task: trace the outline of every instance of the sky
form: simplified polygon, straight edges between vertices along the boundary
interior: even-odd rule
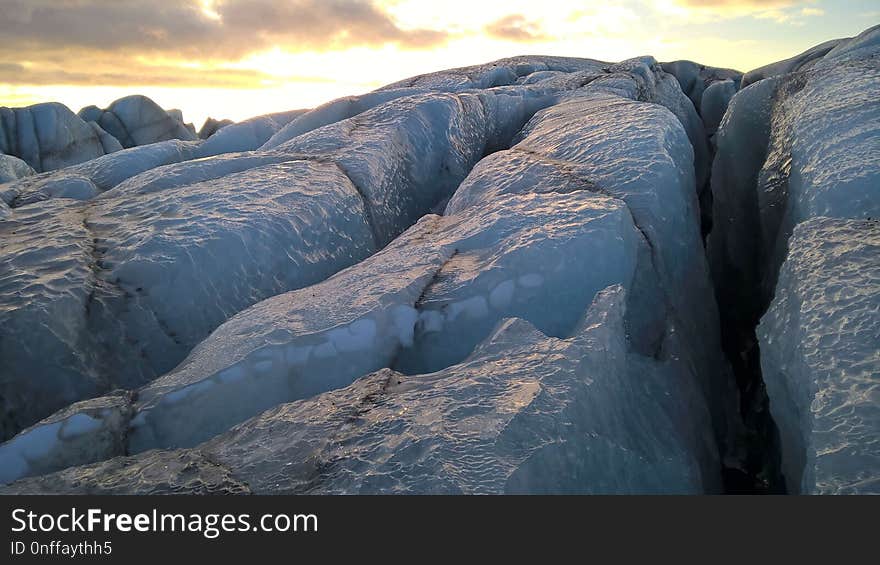
[[[104,108],[115,99],[134,93],[145,94],[167,109],[178,108],[198,128],[207,116],[237,120],[270,112],[312,107],[341,96],[361,93],[412,75],[523,54],[569,55],[611,61],[649,54],[661,61],[688,59],[709,65],[749,70],[791,56],[828,39],[852,36],[880,21],[880,1],[869,0],[291,0],[0,0],[0,106],[23,106],[46,101],[60,101],[75,111],[91,103]]]

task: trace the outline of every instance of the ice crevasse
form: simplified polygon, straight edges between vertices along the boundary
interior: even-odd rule
[[[874,27],[853,38],[828,42],[791,59],[746,75],[748,86],[734,96],[720,128],[712,184],[717,228],[708,237],[708,252],[716,283],[724,322],[732,327],[757,326],[757,343],[770,412],[779,430],[781,468],[789,493],[877,493],[880,474],[880,424],[876,394],[880,372],[877,325],[880,291],[876,274],[878,264],[876,220],[880,215],[880,104],[874,95],[880,85],[877,58],[880,47],[880,28]]]

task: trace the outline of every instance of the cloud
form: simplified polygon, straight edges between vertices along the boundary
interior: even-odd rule
[[[100,64],[90,66],[86,64],[63,66],[24,65],[16,62],[0,61],[0,84],[41,86],[48,85],[157,86],[196,86],[208,88],[251,88],[257,85],[268,86],[279,82],[278,78],[258,71],[243,69],[185,69],[174,66],[145,65],[135,60],[123,60],[114,65]],[[312,77],[288,77],[284,80],[294,80],[300,82],[327,82],[327,79]]]
[[[43,51],[61,48],[110,52],[118,50],[142,53],[157,53],[204,59],[234,59],[274,46],[290,46],[299,49],[322,50],[354,46],[396,44],[406,47],[427,47],[446,40],[445,33],[427,29],[403,29],[369,0],[217,0],[213,2],[166,0],[0,0],[0,41],[5,49]]]
[[[426,29],[403,30],[390,17],[371,2],[364,0],[290,0],[280,2],[276,0],[220,0],[214,3],[213,9],[220,18],[216,22],[223,26],[229,26],[251,39],[263,38],[274,44],[290,45],[320,49],[340,46],[396,44],[407,47],[428,47],[442,42],[447,38],[444,32]]]
[[[784,23],[792,21],[792,16],[788,13],[784,11],[780,10],[766,10],[768,11],[759,12],[752,15],[757,19],[772,20],[778,23]]]
[[[520,42],[540,41],[548,38],[542,30],[540,24],[528,20],[525,16],[518,14],[506,16],[491,23],[486,26],[485,30],[488,35],[495,38]]]
[[[768,9],[789,7],[798,2],[792,0],[676,0],[676,3],[685,7],[699,8],[728,9],[750,9],[763,11]]]
[[[750,17],[797,25],[803,23],[796,18],[800,16],[823,15],[824,11],[806,6],[800,10],[796,9],[805,4],[814,4],[816,0],[672,0],[672,4],[684,10],[690,15],[700,18],[717,19],[744,17]]]
[[[812,8],[806,7],[801,10],[801,15],[809,17],[810,16],[821,16],[825,15],[825,11],[821,9],[816,8]]]
[[[0,0],[0,81],[9,84],[73,84],[244,87],[276,81],[271,75],[254,71],[224,68],[252,54],[276,48],[296,52],[329,50],[393,44],[406,48],[424,48],[447,41],[446,33],[428,29],[403,29],[371,0],[22,0]],[[306,81],[318,80],[302,77]]]

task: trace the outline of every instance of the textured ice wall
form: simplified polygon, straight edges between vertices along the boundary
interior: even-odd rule
[[[615,282],[630,282],[640,237],[621,205],[584,194],[558,199],[515,198],[467,218],[425,218],[380,253],[319,285],[268,299],[230,320],[195,350],[179,368],[140,391],[131,449],[194,445],[271,406],[345,385],[361,375],[391,365],[413,345],[414,332],[442,332],[468,353],[502,317],[524,312],[540,326],[563,325],[557,320],[570,314],[547,307],[559,297],[565,297],[575,318],[566,324],[570,327],[577,321],[578,305],[588,304],[597,290]],[[491,266],[471,261],[468,281],[443,299],[449,306],[439,315],[430,316],[419,301],[429,287],[457,257],[494,257]],[[595,272],[585,273],[575,265],[565,267],[562,260],[572,253],[583,253],[595,258]],[[444,347],[433,350],[443,367],[463,357]],[[576,289],[568,286],[572,276],[581,281]],[[556,237],[548,237],[544,230],[555,231]],[[228,404],[235,397],[235,410]]]
[[[129,178],[138,174],[167,164],[192,159],[195,155],[199,142],[191,142],[171,140],[163,142],[121,150],[49,173],[26,177],[6,184],[0,190],[0,196],[12,206],[17,207],[53,198],[65,198],[79,200],[89,200]]]
[[[228,321],[199,346],[181,366],[138,392],[132,428],[127,432],[129,452],[158,447],[194,445],[271,406],[346,385],[363,374],[392,365],[412,346],[416,332],[440,333],[468,353],[504,317],[523,314],[540,327],[563,328],[570,332],[597,291],[614,282],[629,285],[645,243],[622,202],[583,192],[579,194],[508,197],[495,208],[484,209],[471,217],[425,218],[380,253],[318,285],[267,299]],[[469,264],[469,277],[451,287],[442,283],[457,257],[461,266]],[[461,359],[460,353],[437,348],[432,354],[444,367]],[[447,302],[448,308],[427,310],[419,301],[431,284],[434,301]],[[569,256],[591,256],[589,268],[565,262]],[[15,440],[27,444],[23,437],[32,432],[24,432]],[[565,308],[551,307],[565,301]]]
[[[581,72],[600,73],[611,64],[595,60],[570,57],[536,56],[522,56],[498,60],[490,63],[452,69],[415,76],[382,87],[380,91],[394,90],[404,88],[416,88],[452,92],[512,85],[521,82],[534,73],[545,73],[540,79],[548,78],[547,72],[571,74]]]
[[[468,93],[458,94],[432,93],[397,98],[355,117],[311,131],[279,145],[276,150],[287,154],[315,156],[331,160],[347,174],[363,196],[378,243],[383,246],[425,213],[448,199],[473,166],[496,139],[498,130],[514,133],[540,105],[529,111],[524,107],[533,101],[529,91],[512,95],[515,104],[501,106],[497,101],[505,94],[487,93]]]
[[[772,305],[761,321],[758,332],[761,343],[763,375],[771,401],[771,410],[781,433],[783,468],[791,493],[880,493],[880,404],[876,395],[880,387],[880,249],[880,225],[877,220],[843,220],[818,217],[799,224],[789,242],[789,252],[781,272]]]
[[[78,117],[63,104],[51,102],[33,105],[25,108],[0,108],[0,152],[20,158],[38,172],[53,170],[95,158],[105,154],[105,150],[98,132]]]
[[[400,97],[423,93],[422,89],[397,89],[399,90],[373,92],[358,96],[343,97],[329,102],[297,116],[276,132],[259,147],[262,151],[273,149],[294,138],[324,126],[351,118],[375,107]]]
[[[18,157],[38,172],[53,171],[92,160],[106,154],[110,154],[125,148],[171,139],[193,140],[197,139],[189,124],[184,124],[178,110],[165,111],[145,96],[130,96],[116,101],[105,111],[92,106],[84,109],[77,115],[61,103],[43,103],[24,108],[0,108],[0,153]],[[0,182],[10,181],[0,176]]]
[[[42,421],[19,434],[12,440],[0,445],[0,483],[10,482],[23,476],[48,473],[87,461],[100,461],[125,452],[127,430],[131,415],[131,399],[127,393],[120,393],[79,402]]]
[[[0,154],[0,184],[19,179],[20,178],[32,175],[35,173],[32,167],[22,160],[11,155]],[[2,192],[0,192],[0,199],[6,203],[2,196]]]
[[[693,431],[695,422],[680,418],[684,406],[696,400],[668,373],[643,371],[639,361],[628,356],[624,327],[624,290],[615,285],[599,293],[571,339],[547,338],[522,319],[504,320],[467,360],[435,374],[406,376],[387,369],[371,374],[344,388],[273,409],[192,450],[154,451],[14,483],[2,492],[109,493],[231,492],[274,493],[698,493],[710,488],[695,456],[713,448],[711,438]]]
[[[620,284],[618,324],[609,326],[621,357],[619,381],[648,379],[674,398],[643,419],[626,418],[612,433],[629,448],[601,447],[621,462],[619,482],[541,484],[531,466],[558,468],[556,447],[513,474],[511,490],[718,490],[719,446],[712,434],[728,425],[711,390],[726,378],[725,367],[692,346],[689,335],[713,315],[699,239],[694,148],[704,155],[705,135],[695,110],[675,79],[648,57],[613,65],[572,59],[534,58],[416,78],[418,89],[393,89],[335,103],[295,117],[279,133],[293,136],[271,149],[167,164],[129,177],[85,205],[101,259],[99,268],[121,293],[97,300],[97,327],[121,328],[153,371],[197,341],[199,333],[237,310],[254,292],[237,290],[244,280],[267,282],[256,259],[240,260],[228,238],[251,229],[234,203],[255,209],[245,187],[289,180],[295,161],[333,170],[351,180],[362,200],[365,219],[380,246],[433,207],[439,211],[482,154],[501,149],[473,172],[463,188],[515,181],[496,195],[474,193],[467,209],[447,218],[426,217],[380,253],[318,285],[265,300],[223,324],[175,370],[137,392],[123,451],[193,445],[280,403],[346,386],[360,376],[386,366],[415,374],[448,368],[468,357],[503,318],[518,316],[557,340],[577,333],[588,305],[602,288]],[[96,440],[105,450],[88,451],[60,440],[41,452],[32,449],[44,437],[57,436],[56,423],[79,414],[73,412],[43,421],[15,438],[18,476],[111,456],[120,445]],[[647,466],[652,479],[635,469],[652,449],[643,444],[630,456],[632,437],[648,429],[664,430],[678,455]],[[224,256],[232,255],[243,273],[226,264],[210,277],[193,275],[218,264],[213,239]],[[520,173],[492,161],[520,153],[527,158]],[[518,137],[519,152],[503,150],[534,113],[547,106]],[[671,296],[689,292],[693,303],[685,308]],[[215,229],[212,219],[220,209],[232,214]],[[192,289],[197,309],[173,288]],[[107,433],[98,423],[75,437]],[[255,250],[280,247],[258,243],[267,236],[257,229]],[[711,323],[700,339],[713,340]],[[693,304],[709,307],[696,317]],[[426,492],[439,486],[409,486]]]
[[[152,100],[142,95],[132,95],[117,100],[105,109],[100,109],[94,106],[85,107],[78,113],[79,117],[88,122],[95,122],[105,131],[117,139],[124,148],[150,144],[171,139],[188,140],[199,139],[195,132],[184,124],[178,112],[164,110]]]
[[[880,104],[874,94],[880,86],[880,74],[876,63],[880,42],[880,28],[874,27],[852,39],[824,44],[794,59],[755,73],[770,76],[751,84],[735,95],[717,133],[718,149],[713,172],[715,228],[709,236],[708,249],[726,327],[743,333],[761,322],[758,337],[771,414],[780,430],[782,469],[790,492],[876,492],[878,429],[873,414],[877,404],[870,396],[877,383],[877,336],[861,311],[876,311],[876,287],[857,273],[873,273],[877,264],[872,218],[880,217],[880,159]],[[840,397],[844,388],[853,394],[845,400]]]
[[[183,160],[182,151],[194,151],[199,142],[168,141],[126,150],[43,177],[36,177],[12,198],[25,221],[55,189],[81,191],[83,205],[66,198],[44,209],[66,209],[68,221],[87,232],[87,255],[73,258],[51,257],[55,263],[91,272],[76,293],[86,297],[75,311],[33,326],[31,333],[59,334],[55,326],[88,328],[83,351],[70,353],[78,358],[66,393],[49,394],[50,401],[37,408],[39,386],[22,385],[24,367],[47,367],[36,351],[24,347],[2,371],[4,385],[29,391],[5,436],[61,407],[60,398],[75,401],[111,386],[137,386],[173,368],[196,344],[227,318],[257,301],[287,290],[312,284],[366,257],[447,198],[488,147],[505,143],[540,104],[553,102],[542,92],[523,92],[456,95],[439,93],[397,99],[351,119],[315,130],[272,152],[231,154],[155,168],[158,163]],[[38,239],[45,228],[37,220],[27,224],[27,233]],[[13,278],[18,259],[10,258]],[[83,389],[77,383],[94,383]]]
[[[686,60],[661,63],[662,70],[675,76],[679,83],[682,91],[689,97],[697,110],[702,107],[704,94],[717,82],[725,82],[729,80],[738,87],[743,77],[741,72],[731,69],[712,67]]]
[[[96,356],[85,315],[94,286],[90,264],[93,241],[76,210],[71,210],[62,200],[19,211],[0,221],[0,266],[0,356],[3,360],[0,366],[0,437],[8,438],[21,429],[73,401],[100,393],[102,388],[99,377],[90,369]]]
[[[586,191],[613,196],[624,201],[651,248],[646,260],[657,271],[634,288],[632,297],[642,315],[632,320],[631,334],[637,346],[645,353],[685,357],[696,365],[695,374],[712,406],[719,441],[730,444],[734,415],[732,383],[725,361],[721,357],[717,310],[700,238],[700,223],[691,147],[680,122],[671,113],[658,105],[642,103],[607,93],[610,81],[599,79],[568,100],[538,113],[521,132],[520,139],[509,151],[501,151],[484,159],[464,182],[447,207],[447,213],[467,213],[468,208],[494,202],[505,193]],[[619,79],[612,83],[616,92],[636,90],[637,83]],[[656,311],[659,303],[666,311]]]
[[[689,392],[671,397],[662,393],[676,387],[670,375],[653,371],[638,375],[639,361],[628,357],[623,318],[624,295],[619,285],[599,294],[582,324],[570,340],[549,339],[523,320],[504,320],[466,361],[433,374],[408,376],[386,370],[361,379],[347,388],[272,410],[199,448],[247,483],[253,492],[320,493],[553,493],[702,492],[705,487],[698,460],[700,440],[711,446],[709,437],[697,437],[677,418]],[[283,460],[289,465],[283,475],[275,471]]]
[[[69,402],[94,395],[113,386],[135,387],[172,368],[200,341],[228,317],[265,297],[318,281],[374,252],[375,247],[359,193],[335,166],[306,161],[293,161],[256,168],[209,183],[197,183],[173,190],[79,204],[62,198],[17,208],[0,229],[11,245],[2,248],[4,298],[9,301],[0,335],[5,362],[0,369],[0,381],[8,401],[3,435],[36,421]]]
[[[309,111],[304,109],[288,111],[259,116],[225,126],[208,137],[206,142],[200,146],[197,152],[197,157],[206,157],[221,154],[255,150],[259,148],[280,130],[292,121]]]

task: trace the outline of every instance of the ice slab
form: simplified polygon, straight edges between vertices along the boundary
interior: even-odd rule
[[[6,183],[17,179],[35,174],[35,172],[32,167],[22,160],[11,155],[0,154],[0,184]],[[0,198],[6,203],[5,198],[2,198],[4,191],[0,187]]]
[[[758,329],[763,375],[770,401],[770,409],[781,435],[782,468],[789,492],[836,494],[880,494],[880,348],[880,224],[875,220],[846,220],[818,217],[798,224],[789,243],[789,252],[781,271],[773,300]]]
[[[586,191],[609,195],[623,200],[652,248],[648,257],[656,269],[656,275],[638,286],[632,297],[645,305],[641,319],[634,321],[633,331],[644,352],[661,348],[664,338],[679,331],[685,341],[684,350],[675,354],[693,358],[706,394],[711,400],[720,436],[726,436],[732,427],[731,381],[720,352],[717,311],[700,236],[700,222],[690,143],[679,120],[664,107],[607,94],[609,82],[597,80],[565,101],[538,112],[519,134],[519,141],[508,151],[500,151],[481,161],[447,205],[447,214],[467,214],[469,209],[497,201],[505,193]],[[657,313],[657,304],[666,304],[668,312]]]
[[[116,386],[134,388],[177,365],[196,344],[229,317],[252,304],[277,293],[313,284],[376,251],[360,195],[336,166],[309,161],[292,161],[258,167],[208,182],[191,184],[172,190],[80,203],[60,199],[19,207],[0,228],[13,243],[2,248],[4,297],[8,304],[0,331],[3,359],[4,435],[8,436],[73,401],[93,396]]]
[[[226,153],[231,153],[257,150],[281,129],[295,119],[308,111],[304,109],[287,111],[259,116],[224,126],[208,137],[205,143],[201,145],[197,151],[197,157],[204,157]]]
[[[18,209],[0,223],[0,333],[0,428],[0,437],[7,439],[20,430],[72,402],[101,392],[102,385],[95,369],[100,357],[85,316],[94,290],[93,267],[93,240],[83,220],[79,204],[58,200]]]
[[[395,364],[412,347],[444,366],[464,358],[502,317],[519,314],[558,331],[571,331],[579,314],[597,291],[612,283],[630,284],[642,239],[625,208],[615,200],[584,193],[551,198],[532,195],[509,197],[504,208],[484,209],[470,218],[427,216],[381,252],[319,284],[265,300],[229,320],[197,348],[179,367],[140,391],[135,426],[130,436],[132,452],[158,447],[194,445],[274,405],[346,385],[363,374]],[[470,272],[449,289],[440,283],[454,271],[452,264],[467,265],[470,258]],[[563,258],[579,252],[593,258],[592,268],[586,270],[565,262]],[[420,301],[429,287],[436,301],[429,307]],[[571,308],[559,313],[550,307],[564,299]],[[470,310],[465,305],[481,301],[485,310]],[[420,341],[420,332],[433,333],[432,341]],[[571,277],[580,281],[572,287]],[[426,323],[432,315],[440,318]]]
[[[682,91],[689,97],[697,110],[702,107],[702,100],[705,93],[714,83],[731,80],[738,89],[742,78],[742,73],[734,69],[718,68],[704,65],[688,60],[680,60],[661,63],[662,70],[675,76],[679,83]]]
[[[47,102],[23,108],[0,108],[0,152],[20,158],[38,172],[49,171],[90,160],[105,154],[105,148],[99,133],[65,106],[56,102]]]
[[[385,368],[336,391],[274,408],[197,448],[174,451],[152,451],[99,464],[68,469],[49,476],[22,480],[1,490],[5,493],[64,493],[87,492],[160,493],[178,492],[325,493],[383,494],[388,493],[700,493],[717,488],[717,479],[700,458],[712,458],[712,439],[705,434],[705,418],[682,418],[693,410],[689,393],[648,359],[634,358],[627,350],[624,327],[624,291],[617,285],[598,293],[588,313],[571,339],[548,338],[521,319],[505,319],[467,360],[435,374],[407,376]]]
[[[6,184],[3,197],[14,207],[21,206],[52,198],[71,198],[87,200],[142,172],[151,170],[166,164],[193,159],[199,142],[191,142],[170,140],[153,144],[122,150],[52,172],[23,178]]]
[[[105,460],[125,452],[126,435],[131,411],[130,396],[126,393],[122,393],[79,402],[17,434],[14,438],[0,446],[0,483],[10,483],[23,477],[44,474],[68,467]]]
[[[95,122],[105,131],[117,139],[124,148],[150,144],[171,139],[194,140],[199,138],[182,122],[182,116],[167,112],[145,95],[131,95],[116,100],[105,109],[90,106],[80,110],[79,115],[83,120]]]

